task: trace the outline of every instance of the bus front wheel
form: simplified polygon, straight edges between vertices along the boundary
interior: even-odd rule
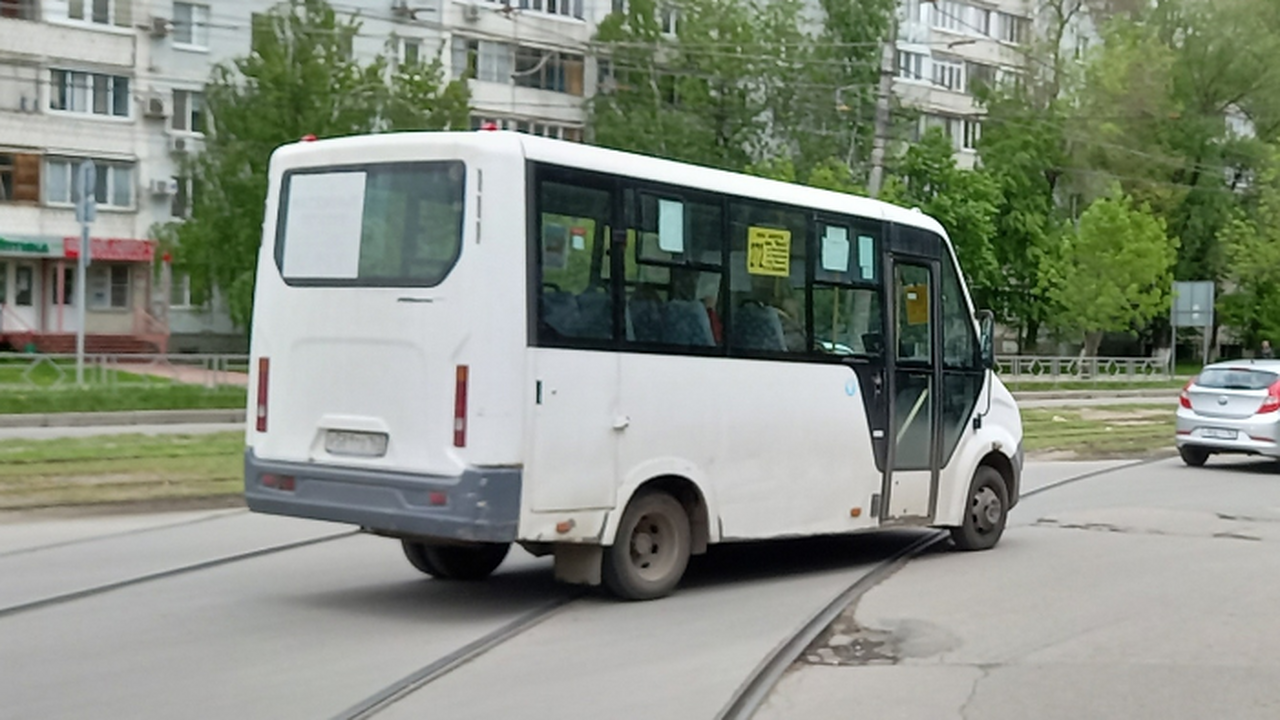
[[[420,571],[438,579],[465,580],[481,580],[487,578],[504,560],[510,547],[507,543],[488,543],[472,545],[435,545],[402,539],[403,550],[410,563]]]
[[[969,491],[962,525],[951,529],[951,537],[956,547],[963,551],[986,550],[996,545],[1000,538],[1006,525],[1008,509],[1008,492],[1003,477],[992,467],[984,465],[977,469]]]
[[[692,536],[688,515],[681,503],[665,492],[646,492],[633,499],[622,516],[614,544],[604,549],[602,580],[616,596],[631,600],[648,600],[666,596],[673,591],[686,570],[691,552]]]

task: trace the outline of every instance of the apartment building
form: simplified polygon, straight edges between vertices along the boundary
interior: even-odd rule
[[[899,10],[896,73],[893,91],[902,104],[921,112],[916,136],[933,127],[941,127],[953,141],[959,165],[973,167],[982,129],[981,110],[973,96],[978,83],[994,84],[1016,82],[1025,71],[1028,60],[1027,47],[1035,31],[1035,6],[1028,0],[990,0],[986,2],[970,2],[963,0],[902,0]]]
[[[226,351],[245,347],[244,333],[232,326],[219,299],[195,305],[187,278],[173,277],[151,238],[152,226],[188,215],[190,190],[180,176],[181,159],[202,148],[203,86],[213,65],[249,52],[251,18],[275,4],[269,0],[224,0],[218,3],[147,0],[0,0],[0,346],[61,351],[73,347],[77,316],[74,305],[79,236],[73,202],[78,193],[77,169],[85,159],[94,161],[98,214],[91,231],[91,267],[86,285],[86,333],[91,351]],[[594,63],[585,52],[597,22],[610,8],[592,0],[517,0],[512,4],[486,1],[347,0],[333,5],[340,13],[358,16],[361,26],[352,51],[365,60],[387,52],[399,63],[440,55],[451,78],[470,71],[475,125],[488,124],[580,142],[585,122],[584,99],[595,91]]]

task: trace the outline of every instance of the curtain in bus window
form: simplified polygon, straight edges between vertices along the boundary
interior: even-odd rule
[[[278,238],[277,261],[286,280],[311,280],[360,285],[435,286],[450,272],[461,249],[465,168],[459,161],[376,165],[360,170],[298,173],[288,176]]]
[[[539,310],[539,336],[545,340],[584,339],[607,340],[613,337],[613,306],[609,283],[608,224],[611,206],[610,192],[593,188],[544,180],[539,187],[539,241],[542,276]]]

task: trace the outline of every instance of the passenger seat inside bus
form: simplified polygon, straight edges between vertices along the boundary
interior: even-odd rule
[[[663,324],[661,341],[668,344],[699,347],[712,347],[716,345],[709,318],[705,306],[698,300],[670,300],[663,309]]]
[[[776,309],[753,301],[747,301],[733,311],[731,336],[734,347],[749,350],[781,352],[786,350],[785,338],[781,322]]]

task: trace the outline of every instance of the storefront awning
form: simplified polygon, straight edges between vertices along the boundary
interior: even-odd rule
[[[104,238],[91,238],[91,261],[142,262],[150,262],[154,259],[155,247],[154,241],[138,239]],[[79,257],[80,239],[76,237],[67,237],[62,239],[65,258],[74,259]]]

